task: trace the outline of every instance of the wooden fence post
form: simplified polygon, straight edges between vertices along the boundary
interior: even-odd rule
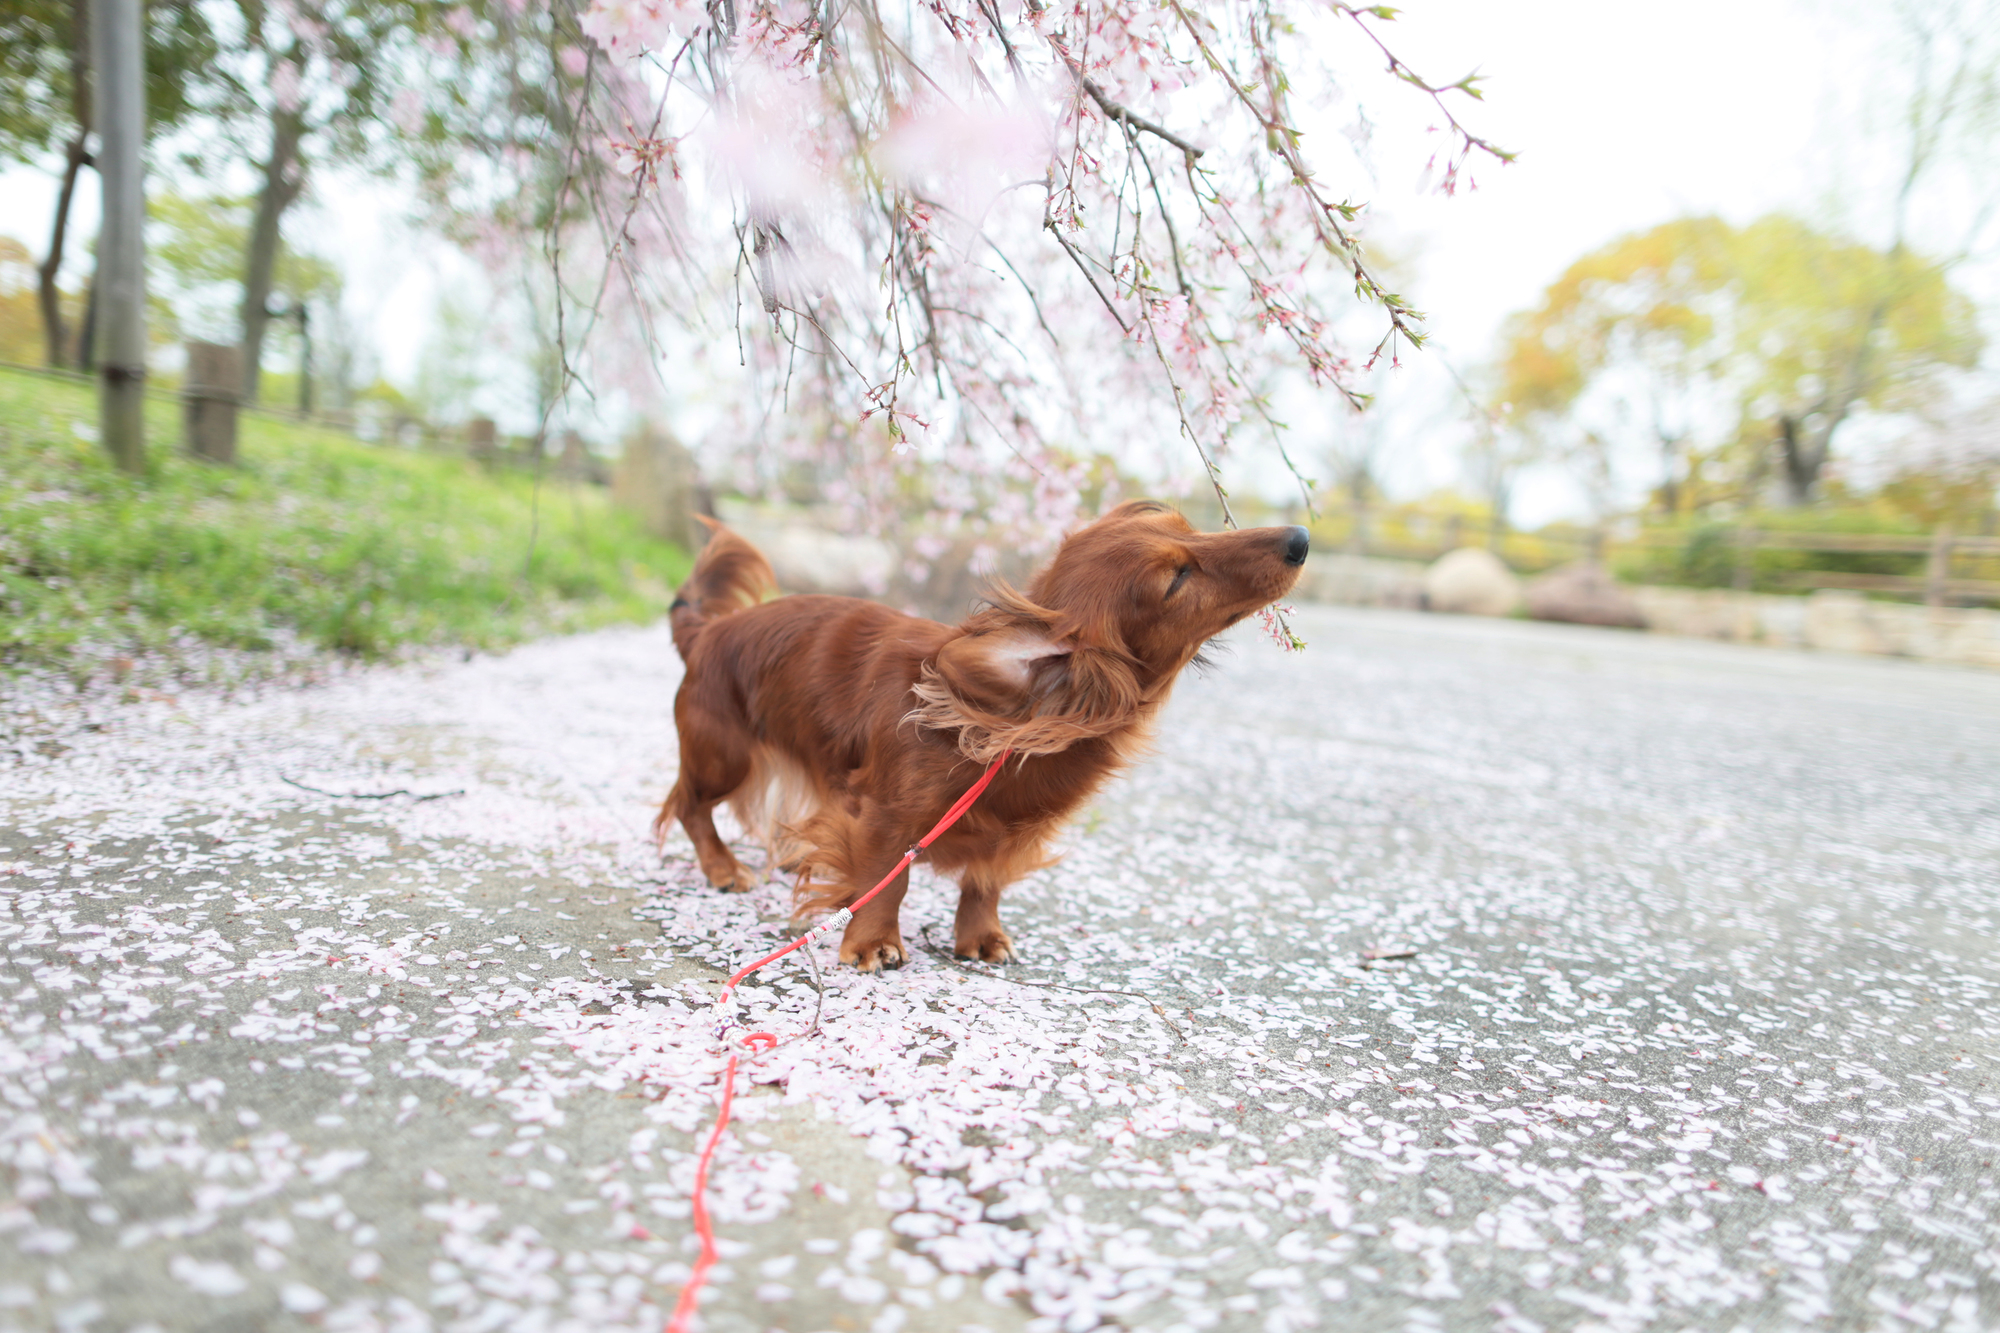
[[[1933,608],[1948,605],[1948,590],[1952,559],[1953,534],[1947,524],[1938,528],[1934,533],[1926,574],[1925,603]]]
[[[475,460],[489,464],[495,461],[497,448],[496,425],[492,419],[484,417],[474,417],[466,424],[466,436],[468,451]]]
[[[1755,528],[1745,525],[1738,528],[1736,536],[1736,545],[1732,584],[1736,591],[1750,591],[1753,585],[1754,559],[1760,535]]]
[[[560,468],[563,475],[574,480],[587,480],[590,470],[590,459],[587,445],[579,433],[571,428],[561,434]]]
[[[240,347],[202,342],[186,343],[186,368],[183,387],[184,448],[192,455],[213,462],[232,466],[236,460],[238,404],[243,377]]]

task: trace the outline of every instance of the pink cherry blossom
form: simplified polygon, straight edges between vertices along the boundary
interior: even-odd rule
[[[1369,8],[1085,0],[1019,7],[953,0],[885,10],[766,0],[737,5],[597,0],[580,25],[617,67],[581,109],[579,150],[609,156],[618,173],[586,184],[594,224],[567,237],[572,266],[604,265],[607,291],[662,371],[686,342],[728,352],[730,374],[710,387],[706,437],[695,441],[712,470],[756,491],[809,470],[823,499],[855,526],[891,532],[948,507],[982,537],[1037,550],[1076,513],[1088,458],[1104,457],[1156,488],[1191,475],[1221,487],[1214,461],[1282,434],[1270,399],[1294,380],[1359,405],[1359,361],[1335,336],[1361,298],[1380,320],[1371,354],[1424,337],[1418,316],[1375,282],[1348,192],[1368,177],[1337,136],[1327,162],[1304,157],[1289,88],[1346,86],[1351,71],[1328,64],[1357,34],[1370,51],[1389,15]],[[1434,90],[1396,62],[1391,82],[1445,106],[1454,89]],[[1450,120],[1456,157],[1499,151]],[[1008,492],[1033,495],[1025,511],[1001,499]]]

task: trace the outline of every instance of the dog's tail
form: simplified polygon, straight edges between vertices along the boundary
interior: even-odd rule
[[[711,534],[671,606],[670,617],[673,642],[685,661],[701,629],[713,619],[757,605],[777,591],[776,577],[767,559],[740,536],[710,517],[695,515]]]

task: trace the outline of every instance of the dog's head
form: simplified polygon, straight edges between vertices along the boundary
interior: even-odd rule
[[[966,620],[919,680],[917,718],[926,726],[960,731],[960,749],[984,763],[1006,748],[1025,754],[1050,753],[1138,722],[1164,699],[1174,679],[1210,638],[1282,596],[1296,583],[1309,546],[1304,528],[1279,527],[1216,533],[1197,532],[1180,513],[1156,502],[1131,502],[1068,537],[1024,593],[996,587],[991,606]]]

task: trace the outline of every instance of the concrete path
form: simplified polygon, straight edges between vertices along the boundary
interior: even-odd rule
[[[2000,676],[1512,623],[1308,609],[1302,658],[1246,637],[1210,675],[1183,682],[1152,760],[1079,821],[1065,863],[1025,883],[1003,910],[1027,962],[996,973],[927,954],[886,978],[788,965],[748,997],[756,1025],[792,1039],[749,1071],[711,1188],[726,1260],[703,1314],[707,1330],[1901,1329],[2000,1329],[2000,958]],[[156,698],[104,709],[16,695],[19,762],[0,770],[0,1329],[657,1330],[688,1269],[692,1150],[714,1114],[717,1066],[704,1005],[724,967],[784,937],[782,889],[729,898],[701,889],[682,844],[659,866],[644,827],[672,772],[669,703],[679,668],[660,629],[566,639],[447,668],[382,670],[251,702]],[[947,939],[951,896],[921,875],[904,916],[913,941]]]

